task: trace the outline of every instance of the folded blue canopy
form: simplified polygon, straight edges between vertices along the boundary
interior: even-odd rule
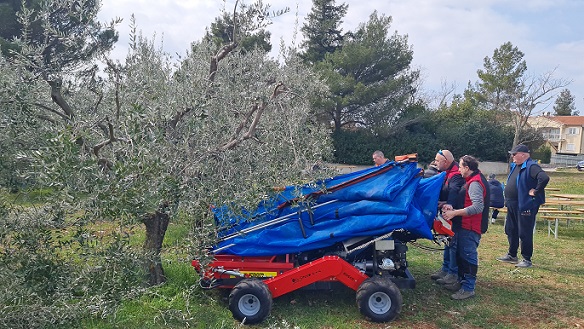
[[[408,162],[402,163],[391,161],[384,165],[338,176],[299,187],[290,185],[274,196],[261,202],[255,210],[236,213],[226,206],[213,209],[218,230],[218,239],[213,251],[217,254],[231,254],[245,256],[262,256],[295,253],[323,248],[354,237],[373,236],[380,236],[396,230],[406,230],[415,238],[423,238],[432,239],[431,227],[436,214],[440,189],[445,177],[444,173],[423,180],[416,162]]]

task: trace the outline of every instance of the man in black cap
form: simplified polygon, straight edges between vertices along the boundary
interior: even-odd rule
[[[533,233],[536,215],[539,209],[539,206],[545,202],[545,188],[549,181],[549,177],[535,161],[530,158],[530,152],[528,146],[519,144],[509,151],[513,159],[504,192],[507,209],[507,215],[505,225],[505,232],[508,238],[509,246],[508,254],[496,259],[500,261],[515,264],[516,267],[526,268],[532,266],[531,258],[533,253]],[[517,252],[521,243],[521,254],[524,259],[518,262]]]

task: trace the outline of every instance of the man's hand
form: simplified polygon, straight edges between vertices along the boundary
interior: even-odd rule
[[[443,209],[442,217],[447,220],[451,220],[455,217],[454,215],[454,211],[453,209],[449,209],[445,211]]]
[[[452,205],[448,204],[443,204],[441,208],[442,212],[450,211],[454,209]]]
[[[535,189],[530,189],[528,193],[530,196],[535,197],[536,191]]]

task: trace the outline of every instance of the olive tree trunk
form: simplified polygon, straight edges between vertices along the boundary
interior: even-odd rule
[[[169,222],[169,216],[166,212],[158,210],[153,214],[145,216],[143,220],[146,230],[146,234],[144,244],[144,251],[146,255],[145,264],[147,270],[149,274],[149,285],[152,286],[158,285],[166,282],[166,279],[162,265],[160,254],[164,238]]]

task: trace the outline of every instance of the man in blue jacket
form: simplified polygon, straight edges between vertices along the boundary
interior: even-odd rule
[[[545,188],[549,181],[549,177],[535,161],[530,158],[530,152],[528,146],[519,144],[509,151],[513,158],[504,193],[507,210],[507,214],[505,226],[505,232],[508,238],[509,246],[508,253],[504,256],[497,258],[499,261],[516,264],[516,267],[526,268],[532,266],[533,242],[533,232],[536,215],[539,209],[539,206],[545,202]],[[517,254],[519,246],[521,247],[521,254],[524,259],[518,262]]]
[[[499,211],[499,209],[504,207],[504,192],[503,194],[504,189],[503,185],[496,178],[496,174],[490,174],[488,181],[488,185],[490,192],[490,208],[494,208],[492,214],[491,218],[491,222],[494,223],[497,218]]]

